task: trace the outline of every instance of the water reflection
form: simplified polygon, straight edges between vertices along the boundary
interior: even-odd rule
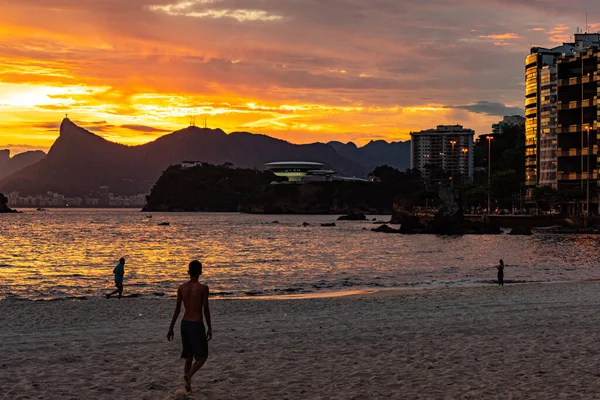
[[[577,280],[600,277],[597,267],[599,237],[592,235],[536,235],[528,237],[496,236],[439,237],[422,235],[406,236],[369,232],[374,225],[369,222],[339,221],[336,227],[320,227],[321,223],[334,221],[333,216],[264,216],[229,214],[163,214],[158,218],[149,219],[135,211],[109,210],[52,210],[45,213],[27,212],[21,215],[0,215],[0,297],[52,298],[66,296],[99,296],[112,285],[112,269],[120,256],[126,256],[126,292],[173,294],[180,281],[186,279],[186,264],[197,257],[205,264],[205,279],[216,293],[224,295],[251,295],[301,293],[370,287],[390,287],[407,285],[460,284],[492,280],[495,276],[495,265],[501,257],[507,263],[506,280],[527,281]],[[157,226],[162,220],[170,222],[170,226]],[[302,222],[308,222],[311,226],[301,227]]]

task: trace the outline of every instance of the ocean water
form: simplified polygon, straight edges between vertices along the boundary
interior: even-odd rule
[[[0,215],[0,298],[47,299],[101,296],[113,289],[112,270],[121,256],[126,257],[125,293],[146,296],[175,294],[178,284],[186,280],[188,262],[197,258],[205,265],[202,280],[210,285],[212,294],[218,297],[266,296],[328,292],[361,289],[480,284],[492,283],[496,275],[495,265],[501,257],[506,262],[505,276],[506,282],[563,281],[599,279],[600,236],[538,234],[527,237],[503,235],[446,237],[427,235],[399,235],[370,232],[374,222],[337,221],[337,227],[321,227],[320,223],[335,222],[336,216],[251,215],[229,213],[200,213],[154,214],[152,219],[136,210],[83,210],[63,209],[44,212],[27,210],[22,214]],[[380,220],[389,220],[388,216],[375,216]],[[170,226],[157,226],[161,222],[169,222]],[[306,221],[310,226],[300,226]]]

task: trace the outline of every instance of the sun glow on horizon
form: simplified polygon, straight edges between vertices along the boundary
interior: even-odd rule
[[[544,35],[554,41],[569,29],[566,24],[537,27],[528,21],[526,27],[460,27],[429,23],[430,13],[417,18],[418,11],[409,6],[404,13],[392,7],[386,12],[345,0],[338,3],[316,2],[301,6],[296,2],[269,0],[248,3],[223,0],[132,0],[125,2],[69,2],[24,0],[5,4],[0,19],[0,147],[18,152],[30,149],[48,149],[58,136],[58,127],[65,114],[85,128],[109,140],[130,145],[144,144],[171,132],[189,126],[192,115],[201,124],[229,132],[242,131],[264,134],[296,143],[339,141],[363,145],[372,140],[408,141],[410,132],[455,122],[486,134],[505,109],[521,107],[522,85],[494,78],[499,72],[498,61],[527,48],[528,34]],[[426,32],[404,39],[388,28],[388,18],[409,18],[409,22],[425,22]],[[463,106],[485,100],[498,102],[494,114]],[[484,43],[486,54],[465,64],[455,60],[466,60]],[[487,62],[491,63],[469,70],[471,64]],[[486,71],[486,80],[478,78],[478,71]],[[521,74],[522,60],[518,58],[517,74]],[[442,49],[452,49],[453,58]]]

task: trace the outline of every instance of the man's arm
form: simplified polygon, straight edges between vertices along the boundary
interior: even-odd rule
[[[209,305],[209,289],[207,285],[206,289],[204,303],[204,313],[207,324],[208,329],[207,332],[207,340],[211,340],[212,338],[212,328],[210,312]]]
[[[175,309],[173,315],[172,319],[167,336],[167,338],[170,342],[173,339],[174,335],[173,329],[181,310],[182,296],[181,289],[179,286],[177,293],[177,300]]]

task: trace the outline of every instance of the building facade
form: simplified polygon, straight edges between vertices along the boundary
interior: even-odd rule
[[[558,109],[557,172],[557,185],[559,189],[578,189],[587,191],[587,185],[590,184],[590,190],[596,199],[598,171],[598,142],[597,138],[598,110],[598,103],[600,51],[596,46],[575,54],[561,57],[557,62],[558,92]]]
[[[440,125],[435,129],[430,129],[417,132],[411,132],[411,169],[419,170],[427,180],[436,180],[432,175],[433,170],[442,171],[450,174],[453,179],[465,182],[473,182],[473,140],[475,132],[460,125]]]
[[[527,197],[532,200],[533,187],[548,186],[558,190],[568,190],[575,189],[587,191],[590,184],[590,203],[597,204],[598,148],[597,128],[598,114],[597,99],[599,94],[598,75],[600,34],[578,33],[574,36],[574,42],[550,49],[534,47],[526,58],[525,121],[526,142],[525,147],[525,166]]]

